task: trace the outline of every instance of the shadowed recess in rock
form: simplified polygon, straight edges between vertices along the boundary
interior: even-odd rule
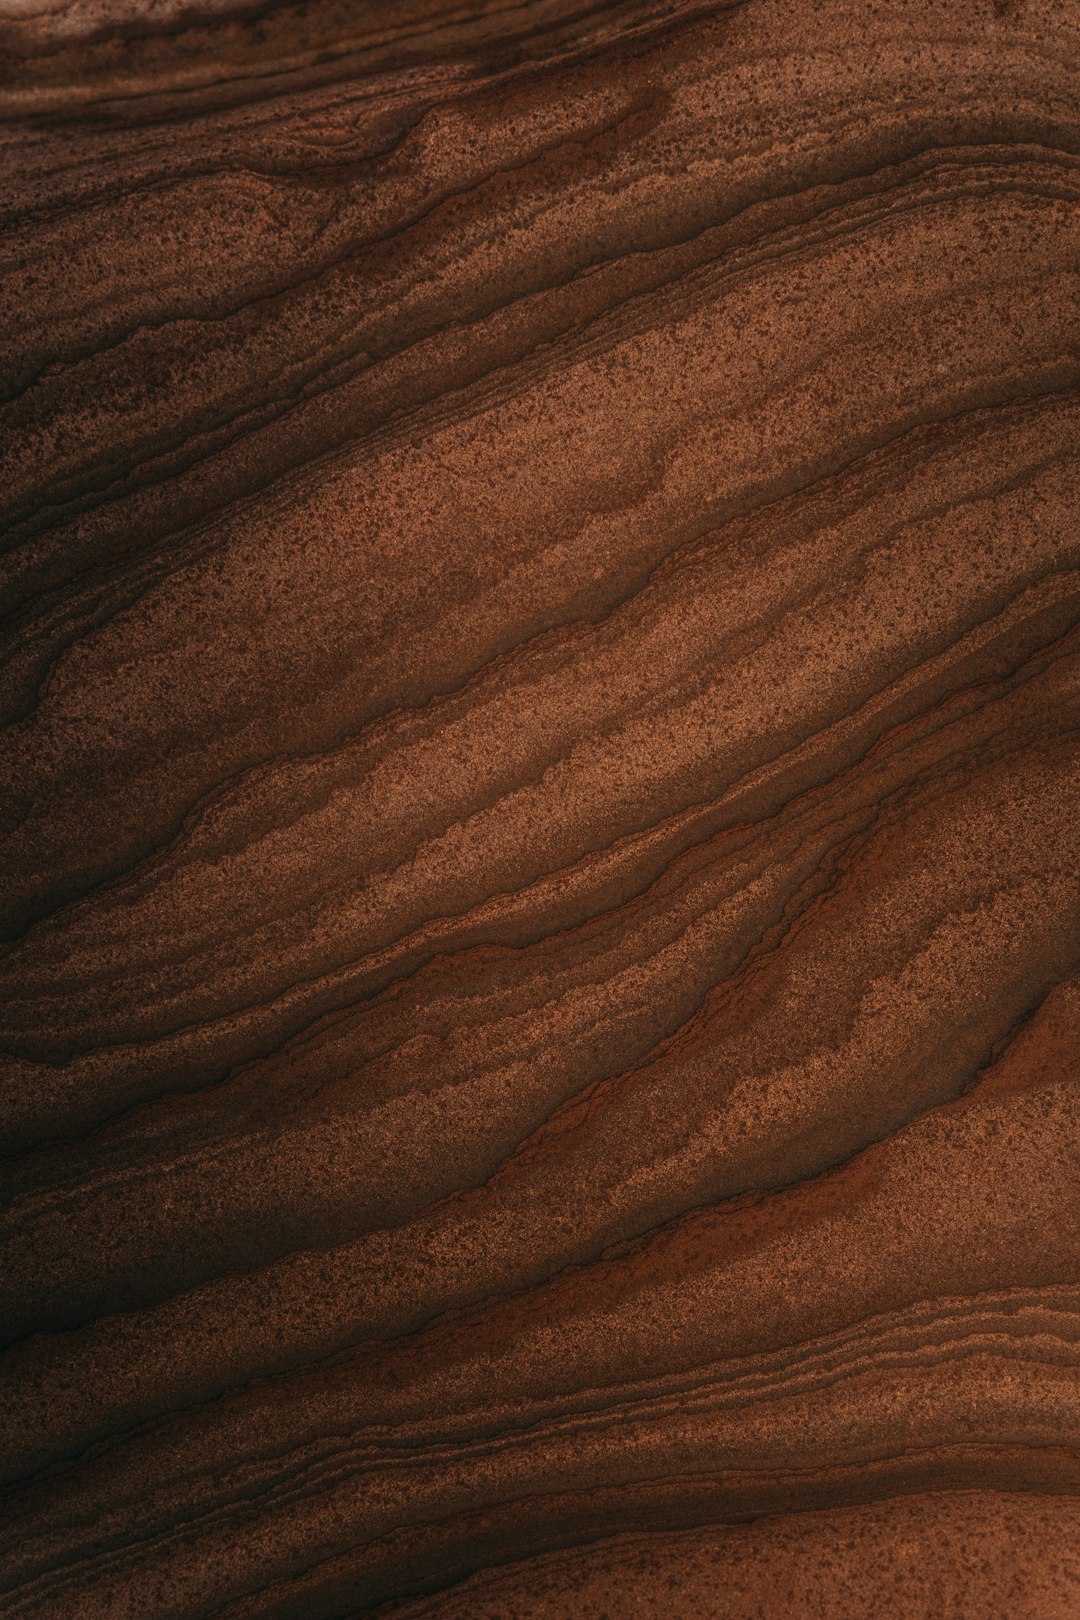
[[[540,0],[455,6],[447,0],[38,0],[0,6],[0,1613],[24,1620],[710,1618],[1072,1620],[1080,1601],[1080,7],[1043,0]]]

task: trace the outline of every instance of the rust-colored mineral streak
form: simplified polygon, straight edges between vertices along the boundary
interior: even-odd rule
[[[2,503],[0,1093],[0,1614],[7,1620],[419,1620],[1078,1620],[1080,1595],[1080,0],[478,0],[0,0],[0,499]]]

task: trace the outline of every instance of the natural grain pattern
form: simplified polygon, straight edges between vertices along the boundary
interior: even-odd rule
[[[69,0],[0,14],[0,447],[4,872],[0,966],[0,1473],[0,1612],[24,1617],[699,1614],[1071,1616],[1080,1605],[1075,1529],[1080,1478],[1080,884],[1080,9],[1034,1],[476,6]]]
[[[482,1618],[525,1615],[597,1617],[611,1612],[661,1616],[677,1613],[696,1620],[722,1613],[738,1620],[769,1614],[799,1613],[808,1619],[837,1613],[837,1588],[843,1589],[843,1613],[857,1620],[874,1620],[882,1613],[960,1613],[973,1617],[1013,1614],[1029,1620],[1063,1620],[1075,1612],[1070,1593],[1080,1575],[1075,1559],[1076,1499],[1002,1495],[959,1495],[899,1499],[857,1509],[762,1520],[747,1529],[715,1526],[666,1538],[615,1538],[592,1551],[514,1566],[504,1575],[470,1580],[450,1603],[421,1601],[398,1610],[399,1615]],[[1064,1556],[1045,1555],[1050,1546],[1064,1547]]]

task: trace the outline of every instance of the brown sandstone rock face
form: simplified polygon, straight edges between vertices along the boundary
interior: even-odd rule
[[[31,1620],[340,1620],[367,1612],[439,1620],[559,1618],[1076,1620],[1080,1601],[1080,15],[1078,0],[552,0],[454,6],[449,0],[8,0],[0,5],[0,805],[4,846],[0,906],[0,1615]]]

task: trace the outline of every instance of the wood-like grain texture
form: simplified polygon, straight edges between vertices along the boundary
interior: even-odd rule
[[[4,877],[0,899],[0,1614],[61,1620],[587,1617],[1075,1617],[1080,1611],[1080,18],[1078,0],[535,0],[455,6],[451,0],[8,0],[0,6],[0,718]]]

